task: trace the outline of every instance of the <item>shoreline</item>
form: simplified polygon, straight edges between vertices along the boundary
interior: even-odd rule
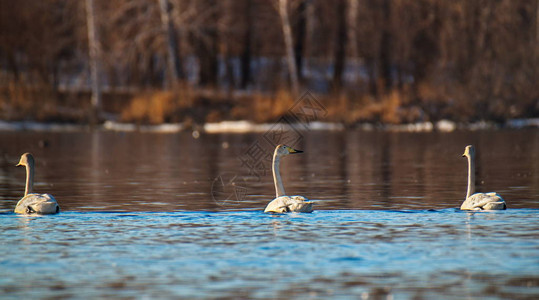
[[[0,131],[9,132],[23,131],[46,132],[75,132],[97,130],[101,131],[124,132],[165,133],[173,133],[195,131],[209,134],[232,133],[257,133],[287,129],[302,131],[343,131],[349,129],[368,131],[407,132],[452,132],[458,130],[467,130],[471,131],[482,130],[516,129],[539,128],[539,118],[531,118],[529,119],[509,119],[503,124],[483,121],[471,123],[459,123],[447,120],[441,120],[437,122],[424,122],[404,124],[380,124],[364,123],[348,126],[342,123],[329,122],[291,123],[256,123],[249,121],[224,121],[213,123],[207,123],[199,126],[189,127],[181,123],[167,123],[155,125],[141,125],[133,123],[124,123],[112,121],[106,121],[102,124],[94,126],[86,124],[62,123],[45,123],[30,121],[20,121],[12,122],[0,121]]]

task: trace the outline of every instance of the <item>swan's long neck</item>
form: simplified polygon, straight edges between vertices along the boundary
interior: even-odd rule
[[[24,196],[28,196],[27,195],[32,193],[33,191],[33,186],[34,172],[34,168],[33,164],[29,163],[25,165],[26,169],[26,181],[25,192]]]
[[[280,158],[277,154],[277,150],[274,154],[272,171],[273,171],[274,182],[276,190],[276,197],[278,197],[286,195],[282,181],[279,168],[280,162]]]
[[[468,161],[468,183],[467,190],[466,199],[468,198],[475,193],[475,164],[474,159],[470,154],[468,157],[467,155]]]

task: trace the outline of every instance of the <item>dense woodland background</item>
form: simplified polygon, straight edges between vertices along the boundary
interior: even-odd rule
[[[175,122],[194,123],[243,119],[266,122],[278,119],[304,91],[311,91],[328,110],[327,120],[354,124],[364,122],[401,123],[447,119],[459,122],[490,121],[502,123],[507,119],[539,117],[539,0],[334,0],[84,0],[0,0],[0,119],[81,122],[109,119],[147,123]]]

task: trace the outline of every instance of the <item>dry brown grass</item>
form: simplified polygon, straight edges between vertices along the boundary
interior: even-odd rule
[[[41,107],[48,97],[45,96],[49,93],[45,92],[41,93],[45,97],[41,100],[37,97],[38,93],[37,91],[42,89],[38,87],[31,88],[27,86],[24,86],[12,81],[2,88],[0,99],[0,110],[3,119],[10,120],[19,119],[28,116],[35,115],[43,109]]]
[[[341,122],[347,124],[351,124],[359,122],[374,122],[393,123],[398,124],[404,120],[413,119],[418,119],[419,112],[414,114],[415,109],[406,109],[402,106],[409,102],[407,93],[403,93],[395,90],[379,99],[368,96],[349,95],[342,93],[325,96],[316,96],[327,111],[326,117],[319,121]],[[286,90],[279,90],[277,93],[269,95],[265,94],[257,94],[250,98],[243,99],[233,110],[235,119],[245,119],[257,122],[272,122],[278,120],[281,116],[285,115],[297,99],[292,93]]]
[[[325,97],[320,100],[326,109],[327,111],[327,119],[334,121],[338,121],[346,123],[350,121],[351,117],[350,110],[357,106],[359,101],[362,101],[362,98],[354,98],[354,100],[351,100],[352,96],[341,93],[331,97]]]
[[[368,122],[396,124],[400,123],[405,119],[409,118],[408,110],[403,108],[403,105],[408,102],[407,94],[394,90],[378,99],[370,96],[363,96],[359,102],[361,103],[352,109],[348,109],[342,113],[349,115],[345,118],[347,123]]]
[[[371,95],[359,92],[338,93],[316,97],[327,110],[327,115],[319,121],[340,122],[350,125],[358,123],[380,123],[397,124],[448,119],[460,122],[466,122],[481,119],[502,121],[507,118],[526,114],[527,110],[534,112],[533,102],[527,106],[519,106],[500,100],[495,94],[492,99],[488,99],[458,83],[448,84],[442,87],[434,82],[424,82],[416,85],[414,89],[406,86],[392,91],[377,98]],[[208,122],[218,122],[226,120],[248,120],[259,123],[271,123],[286,115],[298,98],[288,90],[282,89],[270,94],[264,93],[244,94],[240,96],[208,90],[196,90],[186,84],[172,91],[152,90],[141,92],[118,92],[110,91],[103,95],[103,111],[111,115],[118,115],[121,121],[142,124],[183,123],[187,126],[194,126]],[[34,85],[28,86],[14,81],[0,86],[0,119],[8,121],[31,120],[46,122],[87,122],[90,104],[90,95],[89,91],[69,92],[58,92],[47,86]]]
[[[163,123],[171,111],[176,110],[175,95],[171,92],[155,92],[153,93],[148,93],[144,95],[138,96],[132,99],[130,105],[123,110],[121,114],[121,120],[125,122],[134,122],[141,123],[139,122],[155,124]]]
[[[287,90],[281,89],[276,92],[271,94],[260,93],[256,93],[252,95],[239,97],[239,98],[233,101],[233,106],[228,117],[235,120],[248,120],[260,123],[277,121],[282,116],[286,114],[293,105],[296,99],[293,94]]]
[[[11,81],[0,87],[0,118],[7,121],[24,120],[31,120],[47,122],[48,121],[67,121],[80,120],[82,114],[81,109],[75,108],[69,108],[62,100],[59,94],[48,85],[35,84],[31,86],[19,82]],[[85,107],[81,102],[79,107]]]
[[[364,122],[387,123],[396,124],[404,122],[414,122],[422,118],[421,110],[418,107],[409,105],[411,97],[408,90],[402,91],[394,90],[386,95],[379,98],[375,98],[367,95],[359,95],[340,93],[323,96],[316,96],[327,111],[326,117],[319,121],[340,122],[347,124],[353,124],[359,122]],[[233,109],[232,117],[235,119],[245,119],[260,123],[265,122],[272,122],[278,120],[281,116],[285,115],[294,104],[297,99],[292,93],[286,90],[280,90],[274,94],[259,94],[241,99]]]
[[[187,87],[183,87],[173,91],[147,91],[131,99],[130,103],[122,110],[120,119],[124,122],[129,122],[155,124],[159,124],[167,122],[179,122],[180,118],[179,113],[184,109],[193,106],[194,102],[191,89]]]
[[[282,116],[286,114],[289,109],[293,106],[295,99],[292,93],[288,90],[280,89],[275,94],[269,95],[257,94],[253,97],[252,101],[251,110],[253,114],[253,121],[260,122],[270,122],[278,120]]]
[[[217,122],[225,120],[248,120],[259,123],[277,121],[280,117],[285,116],[298,98],[290,91],[283,89],[271,94],[259,93],[234,98],[230,95],[195,91],[187,84],[173,91],[153,90],[143,92],[133,96],[114,93],[103,95],[104,107],[106,111],[118,114],[121,121],[142,124],[158,124],[170,122],[181,122],[189,126],[209,122]],[[63,120],[86,121],[90,95],[86,92],[75,95],[61,95],[45,87],[31,88],[12,83],[0,91],[0,116],[5,120],[18,120],[31,119],[39,121],[54,121]],[[342,93],[317,97],[327,110],[328,114],[322,121],[342,122],[348,124],[360,122],[392,123],[413,122],[420,118],[419,108],[406,107],[410,97],[408,93],[395,90],[378,99],[365,95],[354,95]],[[426,99],[437,99],[438,95],[425,86],[421,91],[422,97]],[[69,117],[65,114],[70,110]]]

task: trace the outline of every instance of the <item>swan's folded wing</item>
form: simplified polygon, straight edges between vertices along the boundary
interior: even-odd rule
[[[483,207],[484,210],[505,210],[507,207],[506,203],[503,201],[499,202],[492,202],[488,203],[485,205]]]
[[[498,194],[494,192],[490,193],[478,193],[474,194],[465,200],[462,204],[460,210],[498,210],[506,208],[505,202],[502,197]]]
[[[266,207],[264,211],[266,213],[271,212],[275,213],[296,212],[302,212],[309,213],[313,211],[313,203],[308,201],[308,199],[302,196],[291,196],[293,197],[286,196],[282,196],[276,198],[269,203]]]
[[[49,194],[29,194],[24,197],[18,202],[14,211],[15,213],[24,214],[54,214],[60,211],[59,205],[53,196]]]
[[[264,211],[266,213],[282,213],[287,212],[288,207],[288,203],[286,200],[290,198],[287,196],[282,196],[276,198],[269,203],[266,207]]]
[[[298,212],[311,213],[313,210],[313,202],[311,202],[306,198],[302,196],[292,196],[288,206],[290,211],[293,212]]]
[[[313,212],[313,203],[311,202],[305,202],[301,203],[294,203],[290,205],[289,206],[289,211],[294,212],[310,213]]]

